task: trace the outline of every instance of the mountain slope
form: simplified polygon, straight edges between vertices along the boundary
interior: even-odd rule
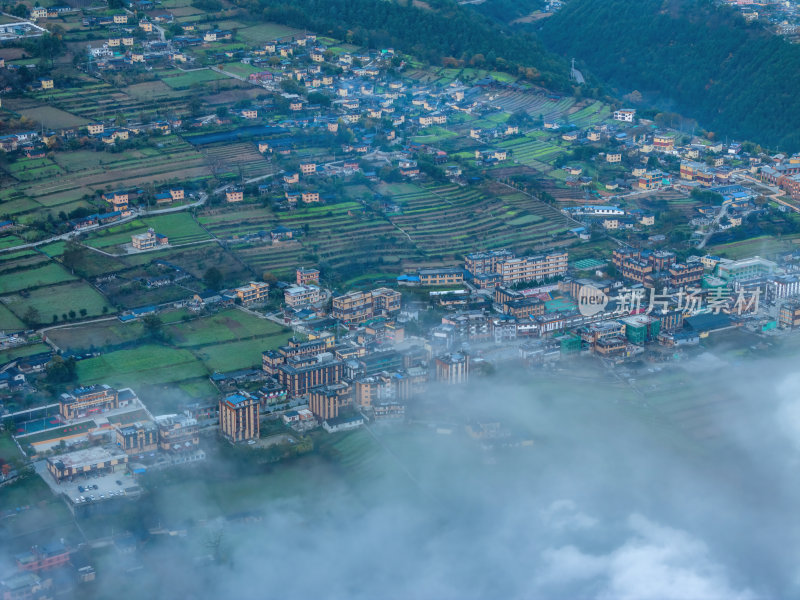
[[[526,33],[505,31],[500,25],[473,11],[461,7],[451,0],[430,0],[425,4],[428,8],[416,6],[406,0],[395,2],[384,0],[235,0],[237,4],[263,19],[310,30],[372,48],[392,47],[437,64],[442,64],[443,59],[453,59],[467,65],[473,64],[526,76],[529,80],[549,88],[561,90],[569,90],[568,69],[566,62],[543,49],[535,37]]]
[[[664,100],[673,101],[681,113],[697,119],[706,129],[790,151],[800,151],[800,48],[764,31],[757,24],[749,25],[735,12],[701,0],[572,0],[561,11],[544,22],[540,34],[545,46],[567,57],[573,56],[586,63],[596,76],[627,91],[655,92]]]

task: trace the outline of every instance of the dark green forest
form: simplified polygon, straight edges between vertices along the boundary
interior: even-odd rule
[[[413,7],[407,0],[397,2],[382,0],[236,0],[237,5],[247,9],[254,17],[302,28],[371,48],[391,47],[436,64],[484,67],[509,72],[551,89],[570,90],[567,62],[544,50],[535,36],[522,32],[506,31],[496,22],[474,11],[462,8],[451,0],[430,0],[431,9]]]
[[[679,112],[698,120],[701,126],[718,134],[746,139],[784,151],[800,151],[800,47],[767,32],[758,24],[748,24],[733,10],[701,0],[571,0],[562,10],[542,24],[540,35],[546,47],[566,57],[575,57],[587,65],[594,75],[619,88],[621,94],[635,89],[646,95],[655,94],[665,102],[672,101]]]

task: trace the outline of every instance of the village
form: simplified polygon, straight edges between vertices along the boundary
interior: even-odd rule
[[[528,449],[532,436],[491,415],[463,416],[452,406],[469,386],[506,376],[540,382],[610,380],[633,409],[673,420],[672,407],[655,400],[692,365],[704,364],[712,350],[729,360],[781,354],[795,347],[800,315],[800,155],[770,151],[747,141],[729,141],[676,114],[631,108],[602,99],[553,93],[484,59],[434,66],[392,48],[370,48],[272,23],[250,23],[236,8],[203,9],[190,2],[138,0],[119,7],[21,4],[1,24],[4,44],[0,50],[0,172],[0,485],[27,490],[42,506],[12,493],[0,512],[25,550],[0,589],[11,597],[42,597],[54,589],[80,589],[96,579],[89,540],[128,555],[135,543],[108,524],[147,500],[163,473],[184,473],[227,458],[262,468],[308,456],[347,454],[355,432],[408,427],[432,436],[464,436],[491,460],[498,449]],[[33,522],[67,512],[81,532],[63,539],[29,536]],[[149,535],[180,536],[185,529],[157,527]],[[584,79],[573,63],[575,90]]]

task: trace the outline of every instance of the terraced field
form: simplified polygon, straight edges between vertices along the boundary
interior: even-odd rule
[[[575,98],[567,97],[554,100],[540,94],[530,92],[510,91],[505,90],[498,92],[493,91],[483,95],[480,99],[493,106],[497,106],[509,113],[513,113],[523,110],[536,119],[540,114],[546,119],[561,119],[575,103]]]
[[[446,185],[430,185],[420,187],[418,193],[394,196],[394,200],[403,206],[403,214],[391,218],[392,222],[408,234],[415,246],[429,256],[472,251],[476,248],[517,247],[531,247],[538,243],[551,240],[553,235],[568,229],[568,221],[561,213],[549,206],[521,193],[511,193],[501,196],[487,197],[478,189]],[[534,219],[521,219],[526,216],[539,217]]]
[[[607,105],[599,101],[596,101],[574,112],[568,114],[568,118],[570,123],[582,128],[595,125],[609,118],[612,113],[611,108]]]
[[[262,155],[258,152],[254,144],[247,142],[218,144],[204,147],[203,152],[207,162],[213,170],[219,174],[233,175],[237,176],[241,175],[246,178],[254,178],[274,173],[278,170]]]
[[[211,174],[203,155],[181,139],[173,135],[162,137],[159,148],[148,148],[115,154],[82,152],[75,155],[57,153],[54,160],[65,173],[58,177],[39,178],[23,183],[7,191],[0,199],[5,200],[0,206],[3,212],[9,214],[19,214],[38,210],[44,208],[54,210],[65,210],[64,206],[78,201],[86,194],[92,195],[97,190],[105,191],[108,186],[119,186],[121,181],[127,187],[161,184],[176,180],[184,181]]]
[[[525,136],[500,142],[496,145],[501,148],[512,151],[512,159],[517,162],[535,169],[544,173],[550,172],[553,168],[551,163],[556,157],[564,152],[562,148],[554,143],[539,138],[539,136]]]
[[[155,86],[149,86],[152,92],[148,94],[141,93],[144,87],[134,88],[134,94],[129,94],[105,82],[98,82],[70,89],[33,93],[36,99],[88,120],[106,119],[120,113],[138,122],[142,113],[150,118],[157,112],[164,114],[168,112],[183,114],[188,113],[186,96],[172,96]]]

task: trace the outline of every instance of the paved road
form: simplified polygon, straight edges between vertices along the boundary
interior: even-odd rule
[[[131,221],[143,216],[148,216],[164,214],[187,210],[201,206],[207,201],[207,194],[200,192],[198,200],[192,203],[179,206],[153,210],[146,209],[139,209],[132,211],[131,215],[114,222],[90,227],[76,231],[72,231],[35,242],[0,249],[0,253],[16,251],[24,249],[33,248],[59,241],[65,241],[84,233],[97,231]]]

